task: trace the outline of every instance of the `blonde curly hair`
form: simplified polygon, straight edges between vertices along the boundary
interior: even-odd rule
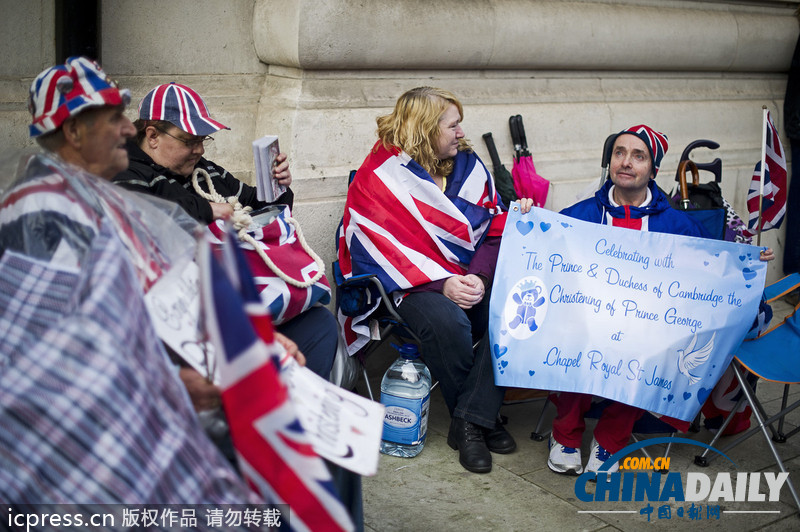
[[[457,107],[460,116],[463,120],[463,107],[456,97],[448,91],[431,87],[418,87],[405,92],[397,101],[394,109],[391,114],[377,118],[378,136],[386,149],[395,146],[406,152],[431,175],[448,176],[452,171],[454,163],[452,157],[441,161],[436,156],[436,144],[440,134],[439,123],[441,117],[451,104]],[[459,151],[470,151],[471,147],[467,139],[459,139]]]

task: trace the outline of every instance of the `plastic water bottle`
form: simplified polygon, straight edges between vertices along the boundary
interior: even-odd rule
[[[426,439],[428,419],[431,382],[431,376],[429,370],[419,358],[419,353],[416,345],[408,343],[401,346],[393,346],[402,354],[389,368],[384,375],[381,384],[381,403],[386,407],[380,451],[388,455],[411,458],[419,454],[422,450]]]

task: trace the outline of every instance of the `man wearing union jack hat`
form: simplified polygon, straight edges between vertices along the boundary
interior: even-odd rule
[[[15,504],[51,505],[132,504],[152,503],[249,502],[254,496],[203,431],[150,320],[142,296],[165,271],[192,250],[193,236],[181,229],[190,218],[178,222],[164,207],[114,186],[109,180],[129,164],[124,141],[136,133],[124,110],[130,95],[111,81],[96,62],[76,56],[39,74],[31,85],[29,105],[32,116],[30,132],[44,150],[21,158],[15,183],[0,196],[0,402],[0,500]]]
[[[563,214],[586,221],[630,229],[709,238],[709,234],[701,224],[684,212],[672,208],[667,197],[656,185],[655,178],[668,147],[668,137],[646,125],[638,125],[622,130],[614,140],[609,168],[609,180],[591,197],[561,211]],[[591,406],[592,395],[562,392],[554,400],[557,407],[557,415],[553,422],[548,467],[556,473],[580,475],[584,469],[581,461],[580,446],[585,425],[584,416]],[[605,460],[627,445],[635,422],[644,414],[644,410],[618,402],[613,402],[603,410],[594,431],[589,460],[585,471],[596,473]],[[771,260],[774,256],[771,248],[762,253],[762,260]],[[616,462],[608,469],[609,474],[619,469]]]
[[[671,207],[667,198],[656,185],[655,177],[668,146],[667,136],[645,125],[639,125],[625,129],[618,134],[613,145],[610,166],[610,179],[591,197],[563,210],[563,214],[586,221],[638,230],[707,237],[705,229],[690,216]],[[555,400],[557,412],[550,441],[549,468],[558,473],[580,475],[583,471],[580,452],[581,439],[585,426],[584,416],[591,406],[592,395],[561,392]],[[645,411],[616,401],[605,408],[596,426],[586,471],[596,472],[609,456],[627,446],[634,424]],[[618,470],[618,464],[613,464],[608,473]]]

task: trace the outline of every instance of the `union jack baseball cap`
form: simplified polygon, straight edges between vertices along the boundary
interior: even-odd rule
[[[119,89],[116,83],[107,76],[98,63],[85,57],[69,57],[64,65],[58,65],[47,69],[37,76],[30,87],[28,105],[33,120],[29,127],[30,137],[36,137],[57,130],[66,119],[92,107],[126,105],[130,104],[130,91],[126,89]]]
[[[666,135],[655,130],[646,125],[636,125],[623,130],[617,135],[617,139],[620,135],[627,134],[631,134],[641,139],[648,148],[653,164],[653,178],[657,173],[664,155],[668,148],[668,139]]]
[[[187,133],[198,136],[206,136],[223,129],[230,129],[229,127],[211,118],[207,107],[204,101],[197,92],[187,86],[171,82],[172,83],[159,85],[148,92],[139,105],[138,112],[139,119],[150,120],[160,120],[167,121]]]

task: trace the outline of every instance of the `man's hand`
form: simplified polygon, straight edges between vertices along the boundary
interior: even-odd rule
[[[520,209],[522,214],[524,214],[530,211],[533,205],[533,199],[529,198],[519,198],[518,201],[520,205]]]
[[[196,411],[213,410],[217,408],[221,405],[221,389],[217,386],[210,382],[197,371],[190,367],[181,367],[179,371],[179,376],[186,388]]]
[[[771,248],[765,248],[767,249],[761,251],[760,254],[760,260],[766,262],[774,260],[775,257],[774,252]]]
[[[287,187],[291,185],[292,179],[289,167],[288,156],[284,153],[281,152],[276,156],[274,166],[272,170],[272,174],[274,178],[279,184]]]
[[[464,276],[458,275],[450,277],[445,281],[442,292],[446,297],[454,302],[463,309],[467,309],[471,308],[482,300],[485,293],[483,282],[477,275],[469,274]]]
[[[281,344],[290,356],[295,359],[300,366],[305,366],[306,362],[305,357],[299,349],[296,343],[281,333],[274,332],[274,336],[276,341]]]

